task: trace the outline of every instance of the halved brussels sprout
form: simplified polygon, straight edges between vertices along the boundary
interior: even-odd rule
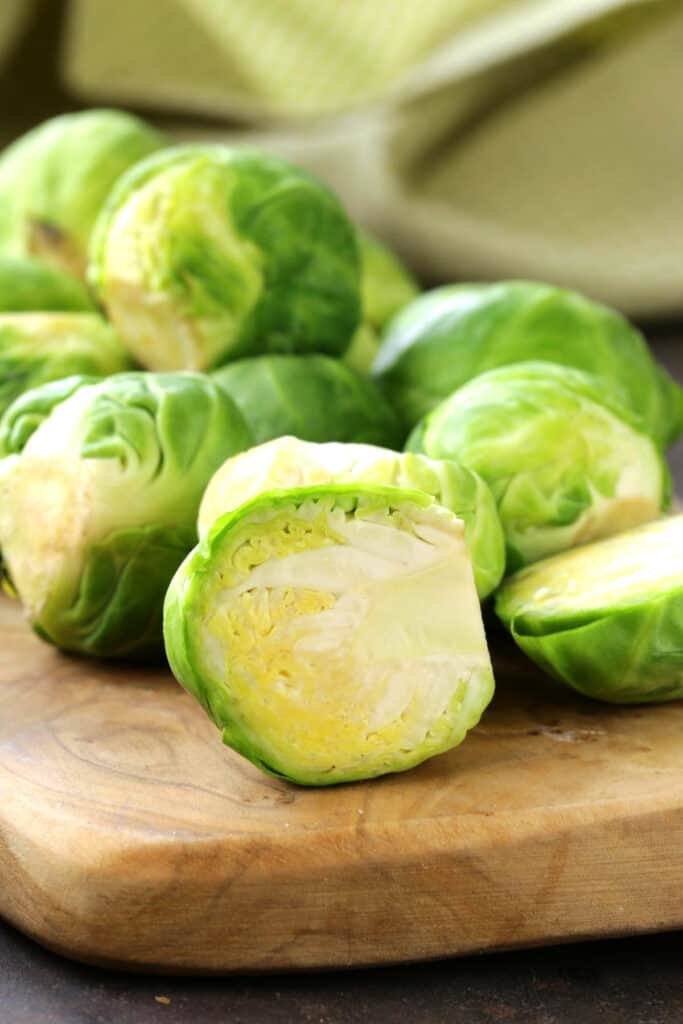
[[[348,348],[342,358],[345,364],[362,373],[369,372],[379,349],[381,332],[389,319],[410,302],[419,294],[419,287],[411,274],[392,251],[364,230],[358,230],[357,236],[361,263],[362,324],[357,329]]]
[[[80,386],[49,413],[19,453],[0,460],[0,546],[9,576],[37,633],[64,649],[102,656],[159,654],[162,646],[161,623],[164,591],[178,566],[196,540],[196,518],[201,495],[212,473],[229,455],[251,444],[250,434],[238,409],[224,391],[204,375],[131,373]]]
[[[670,477],[655,442],[642,430],[636,417],[603,393],[602,382],[578,371],[550,363],[534,362],[495,369],[470,381],[428,415],[412,432],[406,448],[438,458],[456,457],[484,478],[494,494],[506,538],[508,571],[563,549],[615,533],[657,517],[670,501]]]
[[[130,359],[112,327],[100,315],[85,313],[37,313],[0,314],[0,416],[4,413],[14,399],[31,388],[47,382],[76,374],[104,376],[131,369]]]
[[[48,120],[14,142],[0,157],[0,252],[9,256],[32,256],[55,263],[80,277],[85,273],[89,236],[95,220],[113,184],[129,166],[164,145],[164,137],[140,119],[122,111],[104,109],[68,114]]]
[[[554,556],[516,574],[505,583],[497,595],[496,612],[523,651],[547,671],[585,695],[613,703],[655,702],[683,698],[683,515],[657,521],[612,538]]]
[[[505,565],[504,538],[491,492],[480,477],[455,461],[437,461],[421,455],[399,453],[366,444],[308,443],[292,437],[283,437],[230,458],[216,473],[208,485],[200,507],[198,526],[200,537],[206,535],[216,519],[266,491],[325,484],[363,484],[386,485],[424,492],[463,520],[466,540],[469,548],[478,592],[481,600],[493,591],[502,577]]]
[[[270,355],[239,360],[213,372],[214,379],[225,388],[240,408],[252,431],[256,444],[289,434],[311,441],[359,441],[400,448],[404,438],[397,417],[374,383],[327,355],[291,356]]]
[[[32,388],[13,401],[0,419],[0,458],[12,454],[20,454],[23,450],[31,437],[56,406],[67,399],[82,386],[99,382],[100,376],[74,375]]]
[[[177,678],[197,698],[223,733],[223,741],[266,771],[306,785],[327,785],[402,771],[457,745],[477,722],[493,694],[493,677],[462,522],[423,493],[359,484],[330,485],[269,493],[220,518],[173,578],[165,603],[164,630],[168,659]]]
[[[642,417],[644,426],[661,447],[673,441],[683,429],[683,391],[654,360],[640,332],[615,311],[573,292],[541,283],[514,281],[491,284],[465,284],[438,288],[419,297],[390,323],[372,371],[408,428],[464,383],[488,370],[517,362],[544,360],[586,371],[600,378],[604,390]]]
[[[17,258],[0,258],[0,312],[27,312],[34,311],[63,312],[96,312],[96,308],[84,285],[78,278],[56,267],[33,260]]]
[[[97,224],[91,249],[90,280],[123,338],[141,364],[152,369],[207,369],[241,356],[269,352],[291,353],[316,351],[336,355],[343,353],[360,319],[360,267],[355,232],[337,197],[317,180],[284,161],[261,152],[220,146],[189,145],[168,149],[135,166],[115,187]]]

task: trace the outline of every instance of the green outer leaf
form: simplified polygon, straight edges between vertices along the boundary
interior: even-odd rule
[[[513,624],[510,630],[519,647],[543,669],[585,695],[610,703],[636,703],[659,702],[683,698],[683,587],[676,594],[643,603],[639,608],[623,609],[613,615],[573,629],[543,636],[529,636],[518,633]]]
[[[31,437],[56,406],[67,399],[80,387],[99,382],[99,377],[83,375],[71,375],[33,388],[19,396],[8,408],[0,420],[0,458],[12,454],[20,454]]]
[[[504,367],[483,374],[462,387],[418,424],[408,439],[406,450],[421,451],[434,458],[455,457],[482,476],[492,489],[506,536],[508,569],[513,569],[577,542],[567,528],[577,523],[596,505],[596,494],[608,499],[614,495],[617,471],[629,460],[634,473],[654,473],[659,479],[659,494],[642,491],[642,497],[655,502],[661,511],[668,506],[671,494],[670,476],[664,460],[653,443],[643,444],[647,437],[637,417],[601,391],[600,382],[579,371],[551,363],[533,362]],[[630,433],[633,439],[630,450],[623,447]],[[607,519],[603,518],[603,536],[607,531]]]
[[[308,441],[354,441],[399,448],[403,437],[396,415],[373,383],[332,358],[320,355],[300,356],[269,355],[240,360],[215,371],[212,376],[231,396],[240,408],[251,429],[257,444],[285,435],[292,435]]]
[[[368,776],[331,777],[327,774],[296,777],[267,762],[262,753],[258,739],[241,719],[227,687],[213,679],[204,664],[203,650],[192,622],[199,618],[203,588],[211,578],[224,545],[235,531],[253,516],[259,517],[305,500],[333,496],[348,512],[364,501],[384,507],[408,503],[424,508],[432,506],[434,500],[423,492],[369,484],[327,484],[266,492],[220,517],[179,568],[167,591],[164,608],[164,636],[167,658],[174,674],[183,687],[197,699],[210,717],[223,732],[223,741],[269,774],[305,785],[325,786]],[[475,725],[488,702],[484,700],[471,720],[461,723],[461,734],[451,745],[461,741],[467,731]],[[426,758],[415,751],[415,759],[391,770],[407,770]],[[449,516],[442,508],[439,513]]]
[[[0,312],[29,312],[34,311],[95,313],[96,307],[84,285],[77,277],[50,265],[31,260],[18,258],[0,258]]]
[[[522,650],[545,671],[587,696],[611,703],[659,702],[683,697],[683,585],[659,597],[651,596],[630,607],[615,606],[612,612],[606,612],[574,627],[562,628],[549,623],[547,633],[530,634],[525,631],[523,622],[517,619],[507,583],[499,592],[496,602],[496,612]]]
[[[0,314],[0,415],[4,414],[14,400],[29,389],[51,381],[75,375],[108,375],[131,369],[131,362],[112,327],[98,315],[86,313],[59,313],[35,312],[31,313]]]
[[[47,588],[39,609],[27,608],[37,633],[67,650],[112,657],[161,652],[161,610],[164,591],[178,565],[196,539],[196,514],[207,480],[226,457],[251,444],[251,436],[241,414],[227,394],[205,375],[130,373],[107,378],[95,384],[80,383],[64,401],[55,405],[22,453],[1,461],[5,510],[1,541],[15,588],[22,597],[32,588],[16,569],[21,549],[27,569]],[[10,500],[14,472],[29,475],[34,462],[39,472],[45,461],[44,449],[50,459],[53,488],[62,462],[66,473],[73,474],[80,458],[88,483],[88,503],[80,509],[75,526],[50,517],[49,510],[35,506],[38,523],[28,521]],[[40,569],[27,554],[41,551],[41,544],[52,553],[71,552],[56,565],[54,559]],[[28,495],[29,504],[41,496],[41,481],[36,478]],[[31,536],[33,527],[45,532],[39,537]]]
[[[186,525],[185,530],[150,526],[117,531],[88,549],[82,566],[79,587],[74,604],[55,608],[49,620],[36,624],[39,635],[64,650],[108,658],[129,657],[159,659],[163,653],[162,630],[162,613],[164,597],[170,580],[195,540],[193,528]]]
[[[618,402],[640,414],[647,429],[660,446],[672,443],[683,429],[683,392],[652,357],[641,334],[616,312],[574,292],[535,282],[513,281],[490,284],[465,284],[438,288],[416,299],[390,323],[372,371],[408,428],[445,398],[477,375],[500,366],[533,360],[547,360],[595,374]]]
[[[157,264],[166,261],[164,272],[157,271],[158,281],[143,280],[138,283],[141,295],[156,291],[161,284],[179,321],[191,319],[207,345],[213,346],[221,336],[221,351],[206,350],[203,369],[237,357],[262,352],[287,353],[317,351],[340,356],[360,321],[360,263],[354,229],[335,195],[316,179],[282,160],[258,151],[220,146],[185,145],[167,149],[134,166],[115,186],[93,232],[89,279],[106,307],[110,288],[106,268],[108,238],[114,220],[130,198],[153,179],[185,168],[185,175],[165,206],[190,208],[197,191],[210,180],[222,199],[217,203],[211,239],[199,222],[188,222],[169,238],[162,222],[155,225],[160,241],[154,251]],[[243,308],[240,259],[246,276],[262,275],[265,285],[251,307]],[[231,246],[232,260],[215,243],[222,234],[227,241],[235,236],[243,242],[238,257]]]

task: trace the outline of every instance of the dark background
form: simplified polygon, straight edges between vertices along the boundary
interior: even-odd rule
[[[679,1024],[683,1019],[683,991],[680,963],[683,933],[524,952],[450,960],[418,966],[397,967],[331,974],[212,979],[177,979],[111,974],[58,960],[0,924],[0,1018],[3,1024],[219,1024],[385,1024],[589,1024]],[[159,1004],[156,997],[171,1000]]]

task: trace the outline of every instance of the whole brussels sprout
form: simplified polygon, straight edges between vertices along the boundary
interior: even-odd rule
[[[112,327],[97,314],[79,313],[38,313],[0,314],[0,417],[16,397],[31,388],[49,381],[77,374],[105,376],[130,369],[131,365],[127,352],[120,343]]]
[[[97,376],[74,375],[31,388],[12,402],[0,419],[0,458],[12,454],[21,454],[30,438],[55,407],[84,385],[97,383],[101,378]]]
[[[166,144],[164,137],[140,119],[122,111],[104,109],[68,114],[48,120],[14,142],[0,157],[0,253],[9,256],[32,256],[54,263],[79,276],[85,276],[88,241],[93,224],[113,184],[129,166]]]
[[[361,289],[363,321],[354,334],[350,344],[342,358],[345,364],[362,373],[369,373],[380,346],[379,336],[389,319],[410,302],[420,293],[417,283],[406,267],[402,265],[393,252],[366,231],[358,230],[357,236],[361,263]]]
[[[0,313],[40,311],[57,312],[96,312],[95,306],[84,285],[78,278],[58,268],[32,260],[16,258],[0,258]]]
[[[300,356],[258,356],[236,361],[214,372],[213,378],[228,391],[240,408],[252,431],[256,444],[288,434],[310,441],[360,441],[399,448],[405,438],[396,415],[374,383],[330,357],[320,355]]]
[[[378,485],[327,485],[268,493],[217,520],[208,535],[182,565],[171,584],[165,601],[164,630],[168,660],[179,682],[195,696],[223,732],[223,741],[267,772],[307,785],[328,785],[405,770],[460,743],[481,716],[493,693],[493,679],[462,521],[421,492]]]
[[[620,535],[545,559],[509,578],[497,596],[496,611],[523,651],[552,675],[592,698],[615,703],[652,702],[683,698],[683,516],[662,519]]]
[[[154,370],[183,369],[205,370],[237,357],[265,352],[291,353],[317,351],[337,356],[345,350],[360,318],[360,265],[354,229],[335,195],[311,176],[281,160],[261,152],[220,146],[189,145],[167,149],[132,168],[115,187],[97,223],[91,249],[90,281],[130,349],[141,364]]]
[[[208,485],[200,507],[198,525],[200,537],[206,535],[216,519],[266,491],[324,484],[357,484],[388,485],[426,493],[463,521],[465,538],[470,552],[477,589],[482,600],[500,583],[505,567],[504,538],[491,492],[480,477],[455,461],[441,461],[410,453],[400,453],[365,444],[312,444],[290,437],[283,437],[230,458],[215,474]]]
[[[506,537],[508,570],[512,570],[560,550],[617,532],[657,517],[670,500],[670,480],[666,466],[654,442],[628,410],[602,394],[602,382],[579,371],[549,363],[531,361],[490,371],[467,383],[420,422],[411,435],[407,448],[438,458],[455,457],[482,476],[492,489]]]
[[[641,334],[618,313],[575,292],[540,283],[515,281],[492,284],[467,284],[442,287],[422,295],[402,311],[389,325],[372,371],[408,428],[464,383],[493,368],[526,361],[543,360],[579,369],[599,377],[605,390],[640,415],[647,430],[661,447],[675,440],[683,428],[683,391],[652,358]]]
[[[163,595],[176,569],[196,540],[196,516],[203,491],[214,470],[231,454],[251,444],[250,434],[238,409],[224,391],[204,375],[128,373],[81,386],[49,413],[19,453],[0,460],[0,549],[11,581],[37,633],[66,650],[101,656],[160,654]]]

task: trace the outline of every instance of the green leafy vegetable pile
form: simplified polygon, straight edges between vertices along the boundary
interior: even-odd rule
[[[683,390],[653,358],[641,333],[618,313],[569,290],[538,282],[446,285],[424,294],[396,254],[353,222],[331,189],[301,169],[259,150],[206,144],[175,146],[145,122],[120,111],[95,110],[46,121],[0,155],[0,548],[5,579],[39,636],[67,651],[107,658],[167,658],[179,682],[200,701],[228,744],[272,775],[309,785],[325,785],[405,770],[462,742],[493,697],[493,675],[480,604],[488,600],[521,649],[547,672],[589,697],[625,704],[683,697],[683,517],[665,517],[672,495],[664,449],[683,433]]]

